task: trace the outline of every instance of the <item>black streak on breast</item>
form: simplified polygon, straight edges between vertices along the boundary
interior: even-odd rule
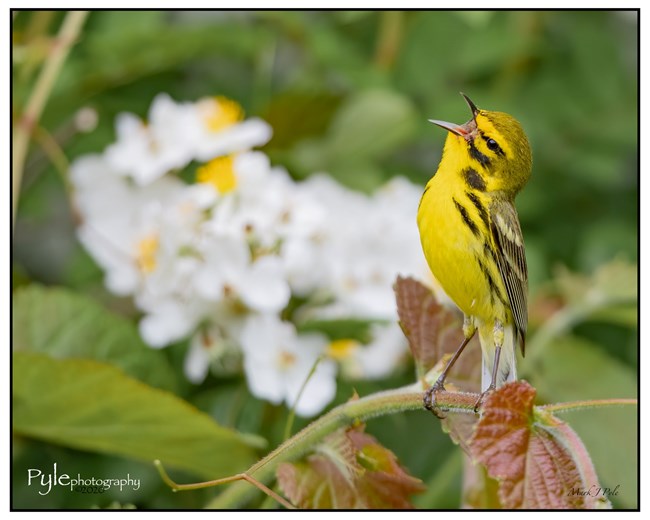
[[[474,189],[482,192],[486,190],[486,184],[483,178],[475,169],[471,168],[467,168],[463,171],[463,175],[468,186]]]

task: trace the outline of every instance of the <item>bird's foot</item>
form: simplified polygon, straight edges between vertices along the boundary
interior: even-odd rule
[[[496,386],[492,383],[486,390],[481,393],[474,406],[474,413],[479,413],[479,410],[482,404],[485,397],[490,393],[496,389]]]
[[[425,392],[423,402],[425,408],[433,413],[433,414],[440,419],[443,419],[447,416],[441,410],[438,406],[436,402],[436,394],[442,391],[445,391],[444,383],[442,381],[438,381]]]

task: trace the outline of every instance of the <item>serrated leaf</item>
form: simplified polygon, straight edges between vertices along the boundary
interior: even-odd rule
[[[556,339],[546,347],[544,354],[537,360],[534,367],[529,367],[529,377],[543,401],[549,403],[588,399],[633,398],[638,395],[637,375],[633,369],[611,356],[597,344],[576,336],[567,336]],[[594,463],[601,477],[602,484],[612,488],[620,484],[621,493],[616,497],[620,504],[632,508],[636,507],[638,480],[637,467],[638,425],[636,409],[626,407],[586,410],[567,415],[566,420],[579,434],[590,451]],[[596,428],[594,424],[616,424],[616,428],[610,427]]]
[[[300,508],[315,509],[401,509],[413,508],[408,497],[424,490],[421,481],[407,474],[391,451],[380,445],[375,438],[364,432],[364,425],[335,431],[325,439],[306,460],[294,463],[282,463],[277,470],[277,477],[280,487],[285,495]]]
[[[108,311],[89,298],[61,288],[49,288],[32,285],[14,292],[12,318],[14,351],[43,352],[54,358],[83,358],[109,362],[119,367],[128,374],[157,387],[173,390],[176,386],[176,376],[163,353],[147,347],[139,336],[136,326],[131,322]]]
[[[462,320],[458,314],[440,304],[431,290],[413,278],[398,277],[394,287],[400,324],[408,340],[411,351],[415,360],[418,377],[422,377],[447,353],[454,353],[463,340]],[[464,381],[464,389],[469,391],[478,389],[480,379],[481,353],[476,337],[467,346],[452,370],[450,377]]]
[[[13,352],[13,433],[78,449],[118,455],[146,461],[160,459],[164,464],[189,471],[206,478],[224,477],[243,470],[255,459],[252,436],[242,437],[235,431],[222,427],[208,416],[172,394],[149,386],[127,376],[119,369],[97,361],[73,359],[58,360],[39,353]]]
[[[589,509],[606,507],[610,504],[604,496],[593,496],[585,491],[599,486],[594,467],[582,442],[570,427],[547,412],[533,411],[533,403],[536,393],[535,389],[524,381],[507,384],[487,396],[484,403],[483,413],[470,442],[470,448],[475,459],[485,465],[489,476],[499,481],[499,499],[506,509]]]

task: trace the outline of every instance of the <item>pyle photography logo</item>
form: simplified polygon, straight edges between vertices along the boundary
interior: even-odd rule
[[[133,478],[128,474],[123,478],[110,478],[82,477],[79,473],[74,478],[66,473],[58,474],[57,463],[54,463],[52,471],[47,473],[40,469],[30,467],[27,471],[27,484],[29,487],[33,486],[38,490],[38,494],[45,496],[49,494],[53,488],[58,486],[68,488],[72,491],[81,493],[96,494],[101,494],[114,487],[122,490],[126,487],[137,491],[140,487],[140,479]]]

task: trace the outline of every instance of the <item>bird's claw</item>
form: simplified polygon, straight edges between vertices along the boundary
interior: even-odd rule
[[[442,413],[440,409],[436,403],[436,394],[442,391],[445,391],[444,383],[438,381],[431,387],[426,391],[423,400],[425,408],[433,413],[437,417],[440,419],[444,419],[446,415]]]
[[[481,406],[485,397],[490,393],[495,390],[496,386],[491,384],[486,390],[481,393],[474,406],[474,413],[478,414]]]

